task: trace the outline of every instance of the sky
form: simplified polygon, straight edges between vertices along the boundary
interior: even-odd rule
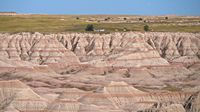
[[[116,14],[143,15],[196,15],[200,16],[200,0],[0,0],[0,12],[5,12],[9,11],[20,13],[41,14]]]

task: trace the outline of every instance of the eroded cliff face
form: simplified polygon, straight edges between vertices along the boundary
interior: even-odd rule
[[[71,85],[79,87],[85,86],[90,88],[95,88],[110,81],[125,81],[134,84],[143,85],[160,86],[172,83],[175,84],[187,82],[185,85],[196,85],[200,84],[198,75],[200,58],[199,60],[200,52],[200,34],[188,33],[159,33],[153,32],[149,33],[130,32],[126,33],[97,34],[79,33],[53,34],[29,33],[7,34],[0,34],[0,62],[1,72],[4,73],[10,71],[13,73],[9,73],[10,77],[27,77],[24,79],[30,78],[26,74],[30,74],[33,79],[37,78],[32,71],[44,74],[52,74],[56,76],[54,70],[58,73],[63,74],[69,74],[73,73],[77,75],[67,77],[69,81],[81,82],[81,84],[72,83]],[[89,81],[90,84],[84,84]],[[16,67],[18,71],[16,73]],[[97,76],[101,74],[101,77]],[[89,76],[94,75],[96,76]]]
[[[123,52],[128,53],[128,54],[138,52],[136,53],[144,52],[157,51],[160,55],[162,57],[168,60],[173,61],[178,60],[176,61],[181,61],[180,57],[187,59],[186,57],[190,57],[187,61],[191,61],[193,60],[189,60],[191,57],[194,58],[194,61],[197,61],[199,56],[200,42],[200,34],[182,33],[137,33],[133,32],[131,33],[123,33],[101,34],[103,35],[95,34],[73,34],[61,35],[57,35],[58,40],[67,48],[72,50],[78,56],[94,56],[93,58],[97,57],[114,55],[115,54],[119,54]],[[158,55],[150,53],[148,57],[154,58],[159,57]]]
[[[164,112],[186,112],[199,112],[199,105],[200,77],[200,34],[188,33],[149,33],[129,32],[127,33],[95,34],[81,33],[53,34],[28,33],[8,34],[0,34],[0,81],[0,97],[0,111],[7,112],[31,111],[38,112],[44,111],[53,112],[60,112],[64,111],[77,112],[137,112]]]
[[[79,63],[79,59],[82,62],[87,62],[91,64],[95,64],[99,66],[134,66],[138,67],[142,66],[167,65],[172,62],[183,63],[194,63],[199,62],[200,52],[200,34],[184,33],[144,33],[131,32],[127,33],[122,33],[100,34],[83,34],[79,33],[59,34],[48,34],[44,35],[39,33],[29,34],[31,33],[9,34],[0,34],[1,40],[0,48],[1,58],[8,59],[17,60],[28,61],[35,64],[44,64],[42,65],[53,63],[64,63],[75,64]]]
[[[41,34],[37,33],[36,33],[32,35],[28,33],[23,33],[21,34],[16,34],[12,35],[2,34],[0,36],[1,42],[0,47],[1,51],[0,52],[1,59],[9,59],[17,61],[25,61],[30,62],[33,64],[44,65],[54,63],[67,63],[65,64],[74,63],[79,63],[79,59],[77,58],[73,52],[68,49],[67,49],[59,42],[54,37],[46,35],[45,36]]]

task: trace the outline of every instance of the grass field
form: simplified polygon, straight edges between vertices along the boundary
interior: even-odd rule
[[[10,32],[8,33],[25,32],[41,32],[45,33],[52,32],[56,33],[57,32],[85,32],[85,27],[89,24],[93,24],[96,30],[97,29],[105,29],[106,32],[125,31],[144,31],[143,27],[145,26],[143,25],[147,25],[150,27],[151,31],[160,32],[200,32],[200,18],[198,17],[191,18],[185,17],[171,17],[165,21],[164,17],[160,17],[130,16],[124,16],[127,17],[126,21],[137,21],[133,23],[125,22],[122,20],[118,20],[119,17],[124,17],[122,16],[118,16],[100,15],[102,16],[94,15],[90,16],[84,15],[86,16],[74,15],[18,15],[16,16],[0,16],[0,32],[3,33]],[[144,22],[138,21],[137,23],[138,18],[141,18],[152,22]],[[113,22],[104,22],[103,20],[108,17],[113,19],[109,20]],[[88,22],[87,20],[92,19],[90,18],[97,20],[102,20],[103,22],[92,21]],[[119,21],[115,23],[112,23],[116,21]]]

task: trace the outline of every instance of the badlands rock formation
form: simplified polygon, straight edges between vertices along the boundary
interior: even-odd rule
[[[47,100],[46,100],[38,95],[34,92],[27,86],[21,82],[17,80],[12,80],[14,81],[4,81],[0,82],[0,95],[1,93],[0,103],[1,111],[6,112],[22,112],[20,111],[29,112],[34,111],[38,112],[44,110],[47,106]]]
[[[78,63],[79,61],[74,54],[73,52],[68,49],[67,49],[61,44],[53,37],[48,35],[44,36],[41,34],[37,33],[33,35],[32,35],[28,33],[23,33],[20,35],[18,34],[9,36],[5,34],[1,34],[0,36],[1,42],[1,50],[0,54],[4,59],[8,59],[26,61],[30,62],[34,64],[41,64],[58,63],[62,63],[66,62],[71,63]]]
[[[200,33],[164,33],[154,32],[148,33],[128,32],[126,33],[96,34],[82,33],[47,34],[35,33],[0,34],[0,110],[3,112],[39,112],[43,111],[50,112],[109,112],[199,112],[200,70]]]
[[[0,100],[0,108],[2,112],[95,112],[93,111],[102,112],[186,112],[187,109],[190,112],[199,112],[199,96],[197,96],[198,93],[193,94],[191,93],[184,93],[178,92],[170,93],[149,93],[141,91],[129,85],[124,82],[112,82],[101,90],[97,92],[86,92],[78,89],[72,88],[67,89],[66,91],[51,100],[40,96],[34,92],[27,86],[21,82],[17,80],[13,80],[9,81],[1,81],[0,91],[1,95]],[[183,106],[185,103],[185,109]]]
[[[77,33],[63,34],[48,34],[44,35],[39,33],[29,34],[31,33],[9,34],[0,34],[1,44],[0,48],[1,50],[1,57],[7,59],[27,61],[36,64],[44,65],[52,63],[67,63],[71,64],[74,63],[76,64],[80,61],[84,61],[96,64],[101,64],[109,66],[119,66],[119,65],[124,67],[129,66],[133,67],[134,66],[138,67],[143,66],[169,65],[168,61],[169,62],[179,63],[192,63],[199,62],[200,34],[180,33],[136,33],[131,32],[129,33],[123,33],[101,34],[81,34]]]

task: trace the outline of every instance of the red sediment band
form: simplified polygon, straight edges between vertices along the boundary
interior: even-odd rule
[[[28,102],[26,101],[37,102],[41,102],[46,103],[46,101],[41,99],[17,99],[14,101],[21,101]]]
[[[66,47],[52,47],[48,46],[46,47],[34,47],[36,50],[36,48],[39,49],[48,49],[46,48],[51,49],[49,48],[58,49],[62,49]],[[13,49],[17,50],[17,47],[8,47],[6,48],[1,48],[0,50],[6,50]],[[29,47],[21,47],[19,48],[26,49]],[[30,48],[31,48],[30,46],[29,49]],[[32,49],[30,49],[30,50],[31,50]]]
[[[146,104],[154,104],[158,102],[154,101],[141,101],[139,102],[134,102],[137,104],[141,104],[139,103]]]
[[[8,69],[15,70],[33,70],[33,68],[31,68],[27,66],[28,67],[24,66],[26,67],[0,67],[0,70],[10,70]]]
[[[108,86],[104,86],[107,87],[132,87],[129,85],[106,85]]]
[[[174,68],[172,67],[179,68],[184,66],[182,65],[156,65],[158,66],[154,65],[150,65],[146,66],[134,67],[129,67],[119,66],[105,67],[96,67],[99,68],[104,69],[108,68],[113,69],[111,68],[118,69],[126,69],[139,70],[146,70],[146,68]]]
[[[175,67],[182,67],[184,65],[176,64],[174,65],[154,65],[144,66],[142,67],[150,68],[148,67],[152,68],[157,67],[155,68],[160,67],[166,67],[170,68]]]
[[[130,50],[129,47],[125,49],[126,48],[120,47],[114,47],[113,49],[115,50],[126,51],[130,51],[128,50],[133,51],[137,50],[130,47]],[[98,48],[98,46],[94,49],[92,50],[103,50],[101,51],[106,50],[110,50],[113,48],[102,48],[100,45]],[[139,47],[140,49],[139,48],[138,51],[139,53],[141,48],[142,49],[147,49],[149,51],[155,51],[157,49],[150,49],[152,48],[148,49],[145,47]],[[137,47],[136,46],[136,48],[137,48]]]
[[[6,70],[10,69],[11,70],[15,70],[17,68],[15,67],[0,67],[0,70]]]
[[[117,66],[113,65],[105,67],[94,67],[92,68],[106,69],[130,69],[141,70],[145,70],[147,68],[174,68],[172,67],[179,68],[184,66],[182,65],[179,64],[175,65],[151,65],[145,66],[135,67],[131,67]]]
[[[137,59],[119,59],[109,60],[110,62],[115,61],[128,61],[135,60],[139,60],[152,59],[157,59],[162,57],[145,57],[147,58]]]
[[[200,61],[196,62],[170,62],[170,64],[174,65],[187,64],[200,64]]]
[[[40,57],[47,58],[57,58],[68,57],[72,57],[70,56],[40,56],[42,57],[38,56],[32,56],[29,58],[42,58]]]
[[[64,100],[60,99],[62,100],[55,100],[54,103],[69,103],[78,104],[80,102],[76,101],[68,100]]]
[[[11,56],[7,56],[10,58],[21,58],[17,55],[9,55]]]
[[[57,63],[54,62],[52,63],[44,63],[44,64],[52,66],[50,65],[66,65],[66,67],[74,66],[77,67],[84,67],[82,66],[77,62],[61,62],[59,63],[55,62]]]
[[[62,92],[64,96],[66,94],[77,95],[82,95],[89,94],[91,93],[81,92]]]
[[[34,49],[32,50],[30,49],[31,52],[37,51],[39,52],[46,51],[50,51],[52,50],[46,50],[47,48],[50,49],[56,49],[54,50],[51,51],[64,51],[71,50],[69,49],[66,48],[66,49],[63,47],[46,47],[48,48],[42,47],[36,47],[36,49],[41,49],[39,50],[34,50]],[[114,48],[115,52],[116,50],[123,51],[130,51],[141,52],[145,52],[154,51],[163,50],[161,49],[149,49],[146,51],[136,51],[133,49],[118,48]],[[173,50],[171,51],[178,50],[187,50],[185,51],[190,50],[196,50],[198,51],[199,49],[195,47],[196,48],[179,48],[173,49],[171,48],[167,49],[168,51]],[[19,51],[14,47],[12,48],[8,48],[0,49],[0,51]],[[111,50],[111,48],[105,48],[99,47],[101,48],[96,48],[92,50],[101,50],[99,51]],[[142,48],[140,47],[140,49],[146,49],[148,49],[144,47]],[[27,49],[27,47],[19,47],[22,48]]]
[[[35,110],[31,110],[25,109],[27,110],[20,110],[20,112],[48,112],[44,110],[45,109]]]
[[[20,70],[24,70],[28,71],[31,70],[35,70],[33,68],[25,67],[18,67],[15,69]]]
[[[194,92],[190,92],[182,93],[178,92],[180,93],[176,92],[178,93],[137,93],[139,94],[135,93],[124,93],[118,94],[120,93],[113,94],[105,93],[107,94],[103,93],[93,93],[86,95],[86,97],[93,98],[100,98],[115,97],[126,97],[124,98],[129,97],[133,97],[131,98],[138,97],[157,97],[161,96],[164,97],[173,96],[171,97],[183,96],[188,98],[189,97],[193,94],[194,94]]]
[[[3,83],[5,84],[0,83],[1,84],[0,88],[7,89],[23,89],[28,88],[26,85],[14,84],[15,83],[11,84],[7,84]]]
[[[172,64],[166,65],[150,65],[146,66],[134,67],[130,67],[118,66],[110,65],[112,66],[98,67],[94,66],[91,64],[83,64],[71,62],[69,62],[68,66],[70,67],[71,66],[84,67],[89,68],[102,70],[100,69],[104,70],[102,69],[134,69],[139,70],[147,68],[152,68],[157,67],[155,68],[160,67],[166,67],[170,68],[175,67],[179,67],[177,68],[184,66],[181,64],[174,64],[170,65]],[[46,63],[45,64],[49,65],[56,64],[60,64],[58,63]]]
[[[74,57],[72,55],[68,55],[56,56],[52,56],[48,55],[50,56],[30,56],[30,58],[35,57],[64,57],[68,58],[69,57]]]
[[[31,50],[31,52],[67,52],[67,50]]]

